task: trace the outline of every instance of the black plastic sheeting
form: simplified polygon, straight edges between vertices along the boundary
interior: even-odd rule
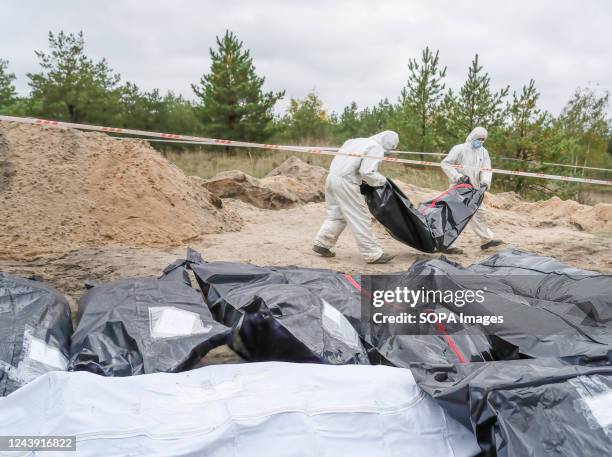
[[[458,357],[454,361],[443,347],[433,347],[429,353],[413,351],[411,344],[416,338],[410,335],[388,336],[378,341],[377,348],[391,364],[412,369],[420,386],[457,419],[474,431],[485,456],[612,455],[612,323],[612,276],[566,266],[551,258],[515,249],[507,249],[479,263],[466,268],[444,258],[418,261],[411,266],[407,278],[414,281],[417,276],[425,287],[441,290],[487,288],[484,304],[468,304],[461,309],[464,314],[491,315],[504,314],[504,324],[482,335],[470,328],[467,338],[460,332],[449,332],[446,343]],[[483,335],[490,346],[473,346]]]
[[[234,329],[230,345],[245,359],[253,361],[269,360],[306,361],[340,364],[347,363],[367,363],[364,350],[372,364],[380,363],[403,366],[415,361],[426,361],[432,363],[447,363],[490,360],[491,347],[488,338],[482,334],[458,334],[450,335],[443,331],[437,331],[432,335],[397,335],[387,326],[375,326],[363,325],[361,319],[361,278],[328,269],[313,269],[294,267],[265,267],[229,262],[190,264],[214,317]],[[361,347],[356,347],[354,334],[342,324],[336,332],[330,325],[334,319],[325,319],[324,309],[332,313],[327,304],[339,311],[353,327],[361,339]],[[415,277],[404,272],[397,275],[408,280]],[[342,322],[337,314],[334,320]],[[353,342],[348,345],[344,340]]]
[[[485,188],[477,189],[469,184],[459,184],[452,187],[439,196],[416,207],[412,203],[393,181],[388,179],[384,186],[374,188],[362,183],[361,189],[371,214],[380,222],[395,239],[414,248],[424,252],[430,252],[442,251],[450,247],[466,226],[481,204],[485,193]]]
[[[612,319],[612,279],[609,275],[568,266],[550,257],[545,257],[516,249],[507,249],[479,263],[470,267],[470,271],[488,276],[510,286],[513,292],[518,295],[546,301],[571,303],[595,323],[609,323]]]
[[[215,318],[233,328],[230,346],[244,358],[250,361],[263,361],[268,360],[338,364],[370,364],[367,354],[354,327],[359,327],[360,309],[360,293],[350,282],[356,282],[353,278],[331,270],[290,267],[265,267],[229,262],[191,263],[192,268],[209,306]]]
[[[501,457],[522,456],[540,457],[557,456],[608,456],[612,454],[612,414],[609,409],[612,402],[612,352],[590,366],[580,365],[581,359],[566,359],[546,358],[440,366],[416,363],[411,369],[420,387],[435,399],[456,419],[474,431],[484,455]]]
[[[433,364],[479,362],[493,359],[491,342],[486,335],[473,332],[475,331],[449,334],[443,330],[438,331],[438,335],[410,335],[396,334],[385,330],[385,326],[376,328],[363,336],[370,350],[370,356],[373,363],[379,363],[408,368],[416,361],[426,361]]]
[[[438,290],[478,289],[486,287],[484,304],[469,304],[460,309],[465,315],[504,315],[504,323],[495,326],[494,335],[489,335],[494,359],[506,359],[536,357],[563,357],[579,355],[595,357],[605,354],[612,348],[612,276],[566,266],[551,258],[509,248],[478,264],[465,268],[444,258],[414,262],[408,273],[424,278],[426,288]]]
[[[177,372],[191,368],[212,349],[226,343],[230,333],[230,329],[214,320],[200,293],[192,287],[186,267],[187,261],[179,260],[165,269],[161,278],[132,278],[94,287],[85,293],[79,302],[79,323],[72,339],[70,369],[87,371],[107,376],[127,376],[158,372]]]
[[[352,350],[345,345],[335,351],[339,355],[333,357],[323,348],[326,334],[322,312],[328,304],[346,317],[358,334],[371,362],[407,367],[413,362],[440,363],[459,363],[541,357],[600,356],[612,349],[612,320],[608,317],[612,306],[612,280],[610,276],[565,266],[550,258],[514,249],[507,249],[478,264],[466,268],[445,258],[416,261],[408,271],[392,274],[398,285],[418,291],[421,287],[432,290],[485,289],[485,302],[466,304],[460,311],[466,316],[503,316],[505,321],[489,330],[476,325],[458,324],[451,327],[432,325],[428,333],[404,335],[400,325],[367,325],[361,322],[361,278],[329,270],[292,267],[265,267],[227,262],[200,263],[191,265],[215,319],[234,328],[231,346],[248,360],[306,360],[330,363],[362,363]],[[439,304],[432,308],[437,312],[456,313],[458,309]],[[338,345],[338,339],[328,339]]]
[[[45,372],[66,369],[69,355],[70,337],[73,331],[70,309],[65,297],[52,288],[40,282],[0,273],[0,396],[5,396]]]

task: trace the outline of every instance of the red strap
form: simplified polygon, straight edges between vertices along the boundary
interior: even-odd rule
[[[350,275],[348,274],[344,274],[344,276],[357,290],[361,292],[361,287],[359,283]]]
[[[448,333],[445,328],[444,324],[438,321],[437,326],[438,330],[441,332],[445,340],[451,349],[455,354],[459,360],[459,362],[463,364],[466,363],[465,359],[458,347],[452,338]]]
[[[447,195],[450,191],[455,190],[459,188],[470,188],[474,187],[470,184],[464,183],[460,184],[458,184],[448,189],[440,195],[433,199],[430,205],[430,208],[435,206],[437,204],[438,200]]]

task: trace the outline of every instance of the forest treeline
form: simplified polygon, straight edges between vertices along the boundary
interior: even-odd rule
[[[610,178],[605,172],[554,166],[545,163],[562,163],[577,166],[612,168],[612,123],[608,114],[609,92],[598,88],[580,87],[571,95],[562,111],[555,115],[538,106],[540,94],[533,79],[527,79],[521,88],[502,87],[495,91],[477,53],[467,68],[465,81],[460,89],[454,90],[446,85],[447,70],[438,51],[426,48],[416,57],[408,59],[405,84],[394,99],[384,99],[374,106],[360,108],[354,101],[340,112],[330,112],[314,90],[300,98],[290,98],[287,111],[279,115],[274,109],[286,92],[264,91],[265,77],[258,74],[250,52],[234,33],[227,31],[210,50],[211,65],[198,81],[191,84],[193,94],[188,98],[170,91],[142,90],[136,83],[124,81],[105,59],[96,61],[86,55],[83,32],[77,34],[61,32],[49,34],[48,50],[34,51],[39,64],[38,72],[26,74],[30,90],[27,95],[17,94],[8,60],[0,59],[0,113],[166,132],[181,133],[240,140],[322,145],[339,145],[348,138],[369,135],[385,129],[396,130],[400,135],[400,148],[411,151],[446,152],[455,144],[464,141],[467,134],[476,125],[486,126],[490,134],[487,145],[496,167],[572,175]],[[570,196],[577,191],[579,185],[500,176],[498,187],[523,193],[554,193]]]

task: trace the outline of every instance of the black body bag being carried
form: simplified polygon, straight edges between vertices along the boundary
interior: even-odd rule
[[[387,230],[395,239],[414,248],[424,252],[430,252],[443,251],[451,246],[466,226],[481,204],[486,190],[485,186],[478,189],[470,184],[458,184],[453,186],[439,196],[416,207],[411,202],[396,184],[392,180],[388,179],[384,186],[374,188],[366,184],[361,184],[361,192],[364,196],[370,212]]]

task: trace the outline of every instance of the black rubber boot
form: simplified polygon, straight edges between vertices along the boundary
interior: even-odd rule
[[[503,244],[503,241],[499,240],[492,240],[488,242],[483,244],[480,246],[481,250],[486,250],[490,248],[498,246]]]
[[[330,258],[331,257],[335,257],[336,254],[329,249],[321,246],[315,245],[314,244],[312,250],[316,253],[324,257]]]
[[[450,247],[450,248],[443,250],[440,251],[441,253],[451,255],[457,255],[462,254],[465,252],[461,249],[456,247]]]

